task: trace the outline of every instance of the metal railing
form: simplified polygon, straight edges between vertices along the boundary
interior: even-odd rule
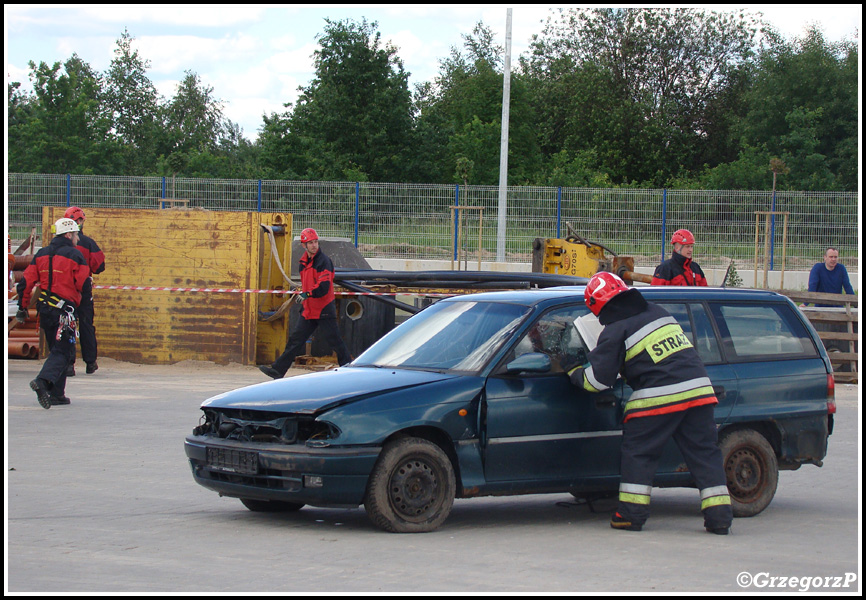
[[[292,213],[295,230],[314,226],[321,236],[348,238],[369,258],[455,259],[459,249],[472,262],[479,254],[484,261],[495,260],[497,247],[498,187],[492,186],[212,179],[31,174],[8,174],[8,229],[13,238],[22,239],[41,221],[41,206],[66,206],[158,209],[166,198],[186,199],[189,208]],[[859,270],[858,194],[853,192],[787,192],[706,190],[602,189],[512,186],[508,188],[506,258],[507,262],[530,262],[533,238],[565,238],[568,224],[584,238],[601,243],[616,252],[636,257],[636,266],[652,266],[670,254],[669,236],[678,228],[690,229],[697,238],[696,258],[704,268],[726,268],[733,259],[740,270],[753,268],[755,241],[755,212],[772,210],[789,212],[785,269],[806,270],[820,260],[827,245],[834,245],[849,270]],[[467,218],[462,238],[470,246],[456,249],[457,234],[451,220],[452,206],[481,206],[483,217]],[[780,221],[773,223],[770,267],[778,269],[782,238]],[[758,234],[763,249],[763,229]]]

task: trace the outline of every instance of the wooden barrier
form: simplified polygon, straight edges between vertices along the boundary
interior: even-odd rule
[[[834,377],[838,383],[858,383],[858,313],[859,300],[857,295],[817,293],[813,292],[798,292],[787,290],[776,290],[801,306],[801,310],[814,326],[828,351],[834,370]],[[815,304],[839,306],[840,309],[814,307]]]

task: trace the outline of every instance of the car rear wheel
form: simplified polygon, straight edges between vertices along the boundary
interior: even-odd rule
[[[454,501],[456,485],[453,467],[447,455],[436,445],[426,440],[417,438],[402,438],[385,445],[369,479],[364,504],[369,517],[379,528],[396,533],[416,533],[432,531],[439,527],[449,515]]]
[[[290,512],[299,510],[305,505],[302,503],[298,503],[283,501],[275,501],[261,500],[245,498],[239,499],[245,507],[250,510],[256,512]]]
[[[754,430],[746,429],[732,432],[722,437],[720,445],[734,517],[751,517],[763,511],[773,499],[778,484],[778,464],[774,450],[764,436]]]

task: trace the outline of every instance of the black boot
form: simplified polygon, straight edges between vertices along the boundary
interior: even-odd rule
[[[51,396],[46,382],[40,378],[36,378],[30,382],[31,389],[36,392],[39,404],[45,409],[49,409],[51,405]]]

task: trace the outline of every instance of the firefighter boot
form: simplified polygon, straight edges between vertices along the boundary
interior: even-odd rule
[[[615,529],[631,531],[642,531],[642,524],[634,523],[630,520],[621,516],[619,512],[617,512],[611,517],[610,526]]]

